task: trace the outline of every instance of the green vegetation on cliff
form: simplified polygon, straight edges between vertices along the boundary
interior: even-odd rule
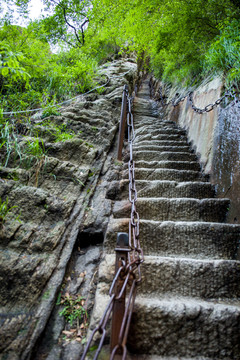
[[[229,82],[240,81],[240,67],[238,55],[240,48],[239,28],[240,24],[240,9],[237,1],[223,0],[165,0],[161,1],[151,0],[105,0],[101,1],[95,0],[92,12],[94,21],[92,28],[95,27],[97,36],[104,32],[107,40],[109,33],[121,48],[137,51],[138,55],[144,55],[150,58],[150,67],[156,75],[166,81],[175,82],[182,82],[188,84],[198,80],[208,72],[223,72]]]
[[[21,110],[51,105],[93,88],[96,84],[96,77],[98,65],[123,52],[135,52],[159,78],[173,83],[182,82],[186,85],[195,83],[208,74],[219,72],[225,76],[228,84],[238,84],[240,79],[240,62],[238,57],[240,44],[240,8],[237,0],[165,0],[161,1],[153,0],[41,0],[45,7],[45,15],[23,27],[12,25],[12,19],[9,13],[2,16],[0,32],[0,106],[4,111]],[[22,14],[27,14],[27,6],[30,0],[11,0],[19,8]],[[50,50],[55,46],[56,52]]]

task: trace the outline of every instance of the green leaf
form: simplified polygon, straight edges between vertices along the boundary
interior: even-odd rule
[[[9,68],[7,67],[3,67],[1,70],[1,72],[3,76],[7,76],[9,73]]]

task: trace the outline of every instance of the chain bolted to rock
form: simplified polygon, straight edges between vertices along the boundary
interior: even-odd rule
[[[203,108],[199,108],[194,105],[193,98],[193,92],[189,92],[185,95],[178,98],[179,94],[177,92],[171,103],[173,107],[179,106],[178,105],[187,98],[188,98],[189,102],[191,106],[194,111],[200,114],[206,113],[211,111],[223,102],[223,100],[227,99],[228,98],[232,98],[234,99],[234,103],[238,103],[237,95],[239,95],[239,91],[234,91],[228,90],[223,96],[216,100],[213,104],[209,104]],[[162,87],[160,87],[159,90],[159,96],[163,107],[167,105],[167,103],[164,103],[163,98],[162,91]]]
[[[111,315],[112,315],[112,322],[114,317],[114,307],[117,302],[123,300],[125,304],[125,295],[127,287],[128,289],[128,295],[124,308],[124,312],[119,328],[116,345],[112,346],[111,343],[111,351],[110,360],[114,359],[115,355],[119,358],[120,355],[123,360],[126,358],[127,352],[126,344],[132,315],[136,296],[137,286],[141,281],[142,277],[141,272],[141,264],[144,260],[143,250],[142,250],[139,239],[139,215],[136,209],[137,193],[135,178],[135,163],[133,159],[133,145],[135,137],[132,109],[133,98],[129,95],[127,86],[124,90],[127,100],[127,108],[126,106],[127,115],[128,139],[130,156],[128,164],[129,180],[129,200],[131,204],[131,211],[129,223],[128,246],[119,249],[121,255],[125,249],[125,256],[120,256],[117,258],[118,262],[118,268],[116,272],[109,291],[110,298],[106,307],[103,315],[97,327],[93,330],[83,354],[81,360],[85,359],[87,355],[94,337],[97,332],[100,336],[98,342],[98,346],[93,358],[95,360],[97,359],[103,346],[107,331],[107,325]]]

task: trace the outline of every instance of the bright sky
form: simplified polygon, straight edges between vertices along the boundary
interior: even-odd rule
[[[44,12],[44,6],[41,0],[30,0],[28,8],[29,12],[29,18],[33,20],[39,18]],[[27,25],[28,21],[24,18],[19,16],[20,15],[16,12],[18,11],[14,11],[14,19],[13,24],[20,25]],[[1,6],[4,13],[5,12],[7,11],[7,7],[5,3],[3,2],[1,2]]]
[[[41,16],[41,11],[43,11],[43,5],[41,1],[42,0],[31,0],[30,3],[29,8],[30,12],[29,10],[29,15],[31,19],[35,19]]]

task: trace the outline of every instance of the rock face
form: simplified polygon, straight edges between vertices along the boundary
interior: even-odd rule
[[[142,266],[143,279],[138,291],[128,341],[129,358],[150,359],[240,359],[240,308],[239,304],[240,290],[239,278],[240,272],[240,262],[236,258],[240,235],[240,226],[224,223],[229,206],[229,199],[215,199],[214,187],[208,182],[208,177],[201,173],[197,159],[190,146],[185,132],[174,121],[164,120],[157,116],[155,105],[148,97],[148,82],[144,81],[142,89],[135,100],[134,109],[134,118],[136,138],[134,148],[136,187],[138,191],[137,210],[140,216],[140,239],[145,255],[145,261]],[[115,258],[113,251],[117,232],[128,232],[129,204],[126,200],[127,190],[126,170],[122,170],[122,180],[113,182],[107,193],[114,202],[112,216],[109,222],[104,243],[103,259],[99,268],[99,283],[97,288],[91,326],[93,328],[100,318],[108,298],[107,293],[114,275],[114,264]]]
[[[23,162],[14,150],[6,159],[6,154],[1,148],[1,161],[3,165],[0,169],[0,196],[3,202],[8,198],[9,206],[14,206],[1,229],[0,296],[0,319],[1,323],[0,334],[0,358],[6,360],[29,359],[35,343],[45,327],[55,302],[80,229],[85,219],[90,199],[97,185],[101,172],[106,170],[110,163],[106,163],[118,126],[123,85],[136,82],[137,75],[136,63],[125,60],[120,60],[102,68],[102,74],[109,76],[109,82],[100,95],[96,93],[90,94],[70,105],[61,109],[61,114],[49,117],[43,120],[35,116],[31,121],[19,127],[16,146],[25,150]],[[33,153],[33,144],[38,145],[38,154]],[[20,214],[21,224],[15,219]],[[61,136],[66,136],[65,142]]]
[[[188,96],[176,106],[172,107],[172,102],[167,100],[175,97],[175,93],[187,94],[190,89],[181,89],[161,87],[161,92],[167,105],[165,109],[170,120],[174,121],[186,130],[189,139],[198,157],[204,172],[210,174],[210,182],[216,186],[216,196],[221,197],[229,196],[232,206],[227,216],[228,221],[232,223],[240,223],[240,201],[239,197],[240,189],[239,172],[240,154],[239,150],[240,144],[239,119],[239,101],[237,97],[225,99],[222,103],[211,111],[200,114],[193,111]],[[203,108],[208,105],[212,104],[224,94],[224,83],[221,78],[217,77],[210,81],[206,81],[193,91],[193,102],[196,107]],[[159,91],[161,83],[157,80],[153,78],[152,83],[152,94],[161,102]]]

